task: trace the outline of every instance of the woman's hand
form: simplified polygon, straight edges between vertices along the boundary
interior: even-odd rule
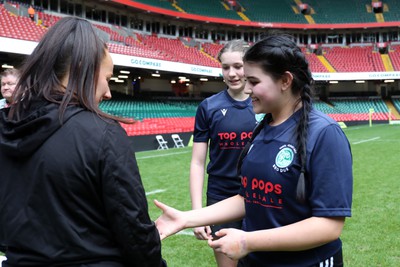
[[[215,233],[218,238],[217,240],[209,240],[207,244],[216,251],[224,254],[233,260],[237,260],[244,257],[249,253],[247,243],[246,236],[246,232],[237,229],[231,228],[223,229]]]

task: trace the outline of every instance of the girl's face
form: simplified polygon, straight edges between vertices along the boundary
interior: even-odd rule
[[[220,57],[222,69],[222,74],[225,82],[229,89],[234,90],[243,90],[246,82],[244,77],[243,62],[243,52],[236,52],[228,51],[223,53]]]
[[[283,92],[282,79],[274,80],[271,75],[264,72],[258,64],[250,63],[244,63],[244,71],[247,82],[245,88],[245,93],[249,94],[252,100],[253,109],[256,114],[261,113],[272,113],[278,109],[282,100],[283,96]]]
[[[103,100],[111,99],[111,92],[108,84],[113,74],[113,62],[111,57],[108,51],[106,49],[105,55],[101,63],[98,79],[97,84],[95,95],[95,99],[97,103],[99,103]]]

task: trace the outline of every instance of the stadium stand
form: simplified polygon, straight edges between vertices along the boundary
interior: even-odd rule
[[[392,97],[392,101],[395,107],[400,114],[400,96],[395,96],[397,97]]]
[[[184,1],[178,1],[179,7],[183,9],[187,13],[202,15],[212,17],[226,18],[227,19],[241,20],[241,18],[235,11],[230,9],[226,9],[222,4],[223,1],[207,0],[197,1],[199,0],[186,0]]]
[[[223,3],[223,1],[208,0],[204,0],[200,1],[194,0],[176,1],[176,4],[171,4],[170,1],[150,0],[140,0],[136,2],[140,2],[154,6],[172,10],[182,12],[211,17],[226,18],[226,19],[241,20],[241,18],[235,11],[228,8]]]
[[[30,18],[26,17],[18,16],[7,11],[4,5],[0,5],[0,36],[31,41],[38,41],[46,30],[41,27],[36,25],[32,22]]]
[[[338,72],[381,72],[386,71],[379,53],[374,51],[372,46],[364,46],[362,47],[356,46],[352,47],[340,47],[324,48],[325,57]]]
[[[318,58],[316,54],[308,52],[307,53],[307,49],[305,47],[301,47],[302,51],[305,55],[305,56],[309,63],[310,70],[313,72],[328,72],[327,68],[324,66]]]
[[[219,51],[222,49],[223,45],[214,43],[203,43],[202,46],[204,51],[210,55],[215,58],[217,58]]]
[[[119,26],[97,23],[93,22],[94,26],[109,37],[109,49],[113,53],[214,67],[219,67],[219,62],[215,59],[223,44],[203,42],[187,38],[168,38],[155,34],[139,33]],[[139,100],[113,93],[113,100],[101,102],[101,107],[105,112],[115,115],[135,119],[135,124],[122,124],[129,136],[180,133],[193,131],[195,111],[200,101],[171,101]],[[369,119],[369,109],[374,108],[373,120],[388,120],[388,109],[384,101],[379,97],[372,98],[331,98],[326,101],[314,100],[315,107],[338,121],[365,121]],[[323,56],[333,67],[337,72],[381,72],[385,70],[380,54],[374,50],[374,44],[362,44],[365,46],[333,47],[323,46]],[[0,3],[0,36],[37,42],[50,26],[59,20],[62,15],[49,14],[45,11],[38,11],[39,26],[26,17],[13,14]],[[356,22],[371,22],[373,17],[365,8],[365,1],[355,1],[350,3],[340,0],[341,4],[331,1],[321,1],[312,0],[307,1],[314,10],[313,16],[318,23],[338,23],[352,22],[355,12],[359,15]],[[267,10],[260,7],[266,5],[262,0],[253,1],[243,0],[239,3],[245,8],[244,13],[253,20],[307,23],[302,14],[296,14],[296,1],[271,1]],[[240,19],[234,11],[226,9],[222,4],[213,2],[193,1],[178,1],[179,7],[183,10],[204,15]],[[316,54],[308,52],[305,45],[302,50],[310,64],[311,72],[329,72]],[[400,44],[390,45],[389,56],[395,70],[400,72]],[[142,0],[141,2],[174,10],[179,10],[168,1]],[[397,16],[395,10],[400,10],[399,4],[395,0],[386,2],[389,8],[385,15]],[[392,98],[393,105],[400,111],[400,98]],[[350,14],[347,9],[353,9]]]
[[[137,100],[132,98],[128,96],[121,96],[119,100],[114,98],[116,98],[114,93],[113,96],[113,100],[101,102],[100,106],[102,110],[113,115],[115,115],[129,118],[133,118],[137,120],[141,120],[149,118],[159,118],[182,117],[191,117],[195,115],[196,107],[197,109],[198,102],[173,101],[162,101],[149,101]]]
[[[50,27],[56,23],[56,22],[62,17],[49,14],[39,11],[38,12],[38,16],[39,22],[38,24],[43,26],[46,27]]]
[[[241,0],[237,2],[239,2],[245,10],[243,13],[252,21],[265,22],[270,22],[293,23],[301,23],[305,24],[308,23],[304,16],[300,13],[296,14],[291,5],[295,6],[295,2],[286,0],[282,1],[268,1],[268,6],[267,8],[264,0]]]
[[[307,0],[306,2],[311,6],[315,13],[311,15],[316,23],[323,23],[327,24],[334,23],[355,23],[372,22],[376,22],[376,19],[374,13],[368,13],[366,8],[366,4],[371,4],[371,1],[363,1],[357,0],[353,1],[345,0],[326,0],[322,1],[318,0]]]
[[[316,109],[326,114],[330,114],[341,113],[333,107],[333,106],[317,98],[313,100],[313,104]]]
[[[400,2],[397,0],[386,0],[382,2],[387,6],[387,10],[384,10],[384,17],[385,21],[400,21]]]
[[[110,52],[118,54],[143,57],[156,59],[165,60],[173,60],[172,58],[167,55],[164,56],[163,54],[157,51],[155,51],[151,50],[146,47],[138,45],[130,46],[122,45],[113,43],[109,43],[108,45]]]
[[[392,63],[393,67],[395,71],[400,71],[400,45],[391,45],[391,47],[388,53]]]
[[[219,44],[204,43],[194,47],[185,46],[181,40],[162,37],[155,35],[147,35],[131,32],[127,29],[123,29],[126,36],[108,26],[98,24],[94,23],[94,26],[109,35],[110,41],[110,51],[114,53],[151,58],[156,59],[167,60],[213,67],[219,67],[219,63],[215,59],[219,50],[223,46]],[[365,47],[359,47],[341,48],[343,47],[324,48],[326,58],[338,72],[377,71],[386,71],[379,53],[374,51],[372,46]],[[0,36],[36,41],[44,34],[45,29],[35,24],[27,18],[10,14],[1,4],[0,11],[2,15],[0,19]],[[314,53],[306,53],[306,56],[310,63],[311,70],[314,72],[328,72],[326,68],[320,61]],[[50,26],[62,17],[48,14],[44,12],[38,12],[38,16],[43,20],[41,24]],[[400,59],[398,46],[393,46],[390,56],[394,66],[395,70],[400,70]],[[202,46],[203,50],[199,49],[198,46]],[[302,52],[306,52],[304,48]]]
[[[178,39],[172,39],[161,37],[154,35],[147,36],[143,36],[142,39],[144,44],[154,50],[156,50],[172,56],[172,60],[184,63],[194,64],[215,67],[220,67],[219,63],[215,60],[205,56],[195,47],[190,47],[186,46]]]
[[[194,126],[194,117],[183,117],[181,118],[163,118],[145,119],[142,121],[137,121],[132,124],[121,124],[129,136],[148,135],[163,134],[167,134],[189,132],[193,132]]]
[[[133,118],[137,121],[133,124],[122,124],[128,135],[132,136],[143,135],[148,135],[172,133],[189,132],[193,131],[195,114],[199,101],[166,101],[136,100],[129,97],[117,96],[114,98],[120,98],[107,101],[103,101],[100,106],[102,110],[110,114],[129,118]],[[328,103],[318,99],[314,99],[314,107],[322,112],[327,114],[334,119],[338,121],[369,121],[369,109],[375,109],[371,119],[378,121],[383,121],[388,120],[388,114],[389,110],[383,100],[379,97],[359,98],[352,97],[350,98],[329,98]],[[400,111],[400,98],[394,98],[393,102]],[[393,115],[391,119],[396,119]]]
[[[136,37],[129,36],[124,36],[107,26],[93,23],[96,28],[108,34],[110,40],[109,47],[111,52],[121,54],[164,60],[215,67],[219,67],[219,63],[211,56],[207,56],[195,47],[187,47],[178,39],[171,39],[163,37],[158,37],[153,35],[147,37],[143,35],[130,33]],[[0,5],[0,36],[33,41],[38,41],[45,32],[45,28],[37,25],[28,18],[14,15],[5,9],[3,5]],[[52,25],[58,21],[61,17],[47,14],[44,12],[38,12],[39,19],[42,19],[42,25],[47,27]]]
[[[379,97],[372,97],[368,98],[330,98],[329,102],[332,106],[318,102],[315,107],[328,115],[337,121],[369,121],[369,113],[370,109],[373,109],[372,119],[378,121],[387,120],[389,119],[388,114],[389,110],[383,100]],[[392,119],[396,118],[392,115]]]
[[[192,132],[194,125],[194,117],[199,101],[174,101],[138,100],[131,97],[115,93],[113,93],[113,99],[108,101],[101,102],[100,107],[103,111],[113,115],[129,118],[133,118],[136,122],[133,124],[122,124],[128,135],[132,136],[139,135],[149,135],[161,133],[171,133]]]

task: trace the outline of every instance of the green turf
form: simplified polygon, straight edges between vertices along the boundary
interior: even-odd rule
[[[352,145],[354,182],[353,207],[353,217],[347,220],[342,237],[344,248],[345,261],[347,266],[400,266],[400,197],[399,193],[400,187],[400,126],[388,125],[376,125],[372,127],[365,126],[349,128],[345,131]]]

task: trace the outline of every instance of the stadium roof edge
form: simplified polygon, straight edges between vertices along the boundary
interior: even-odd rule
[[[111,2],[117,3],[145,11],[151,13],[161,14],[179,19],[195,20],[205,22],[238,26],[261,28],[293,29],[311,30],[322,29],[360,29],[377,28],[396,27],[400,27],[400,21],[394,22],[385,22],[357,23],[335,24],[303,24],[287,23],[265,22],[245,21],[221,18],[211,17],[193,14],[184,13],[153,6],[134,1],[126,0],[111,0]]]

